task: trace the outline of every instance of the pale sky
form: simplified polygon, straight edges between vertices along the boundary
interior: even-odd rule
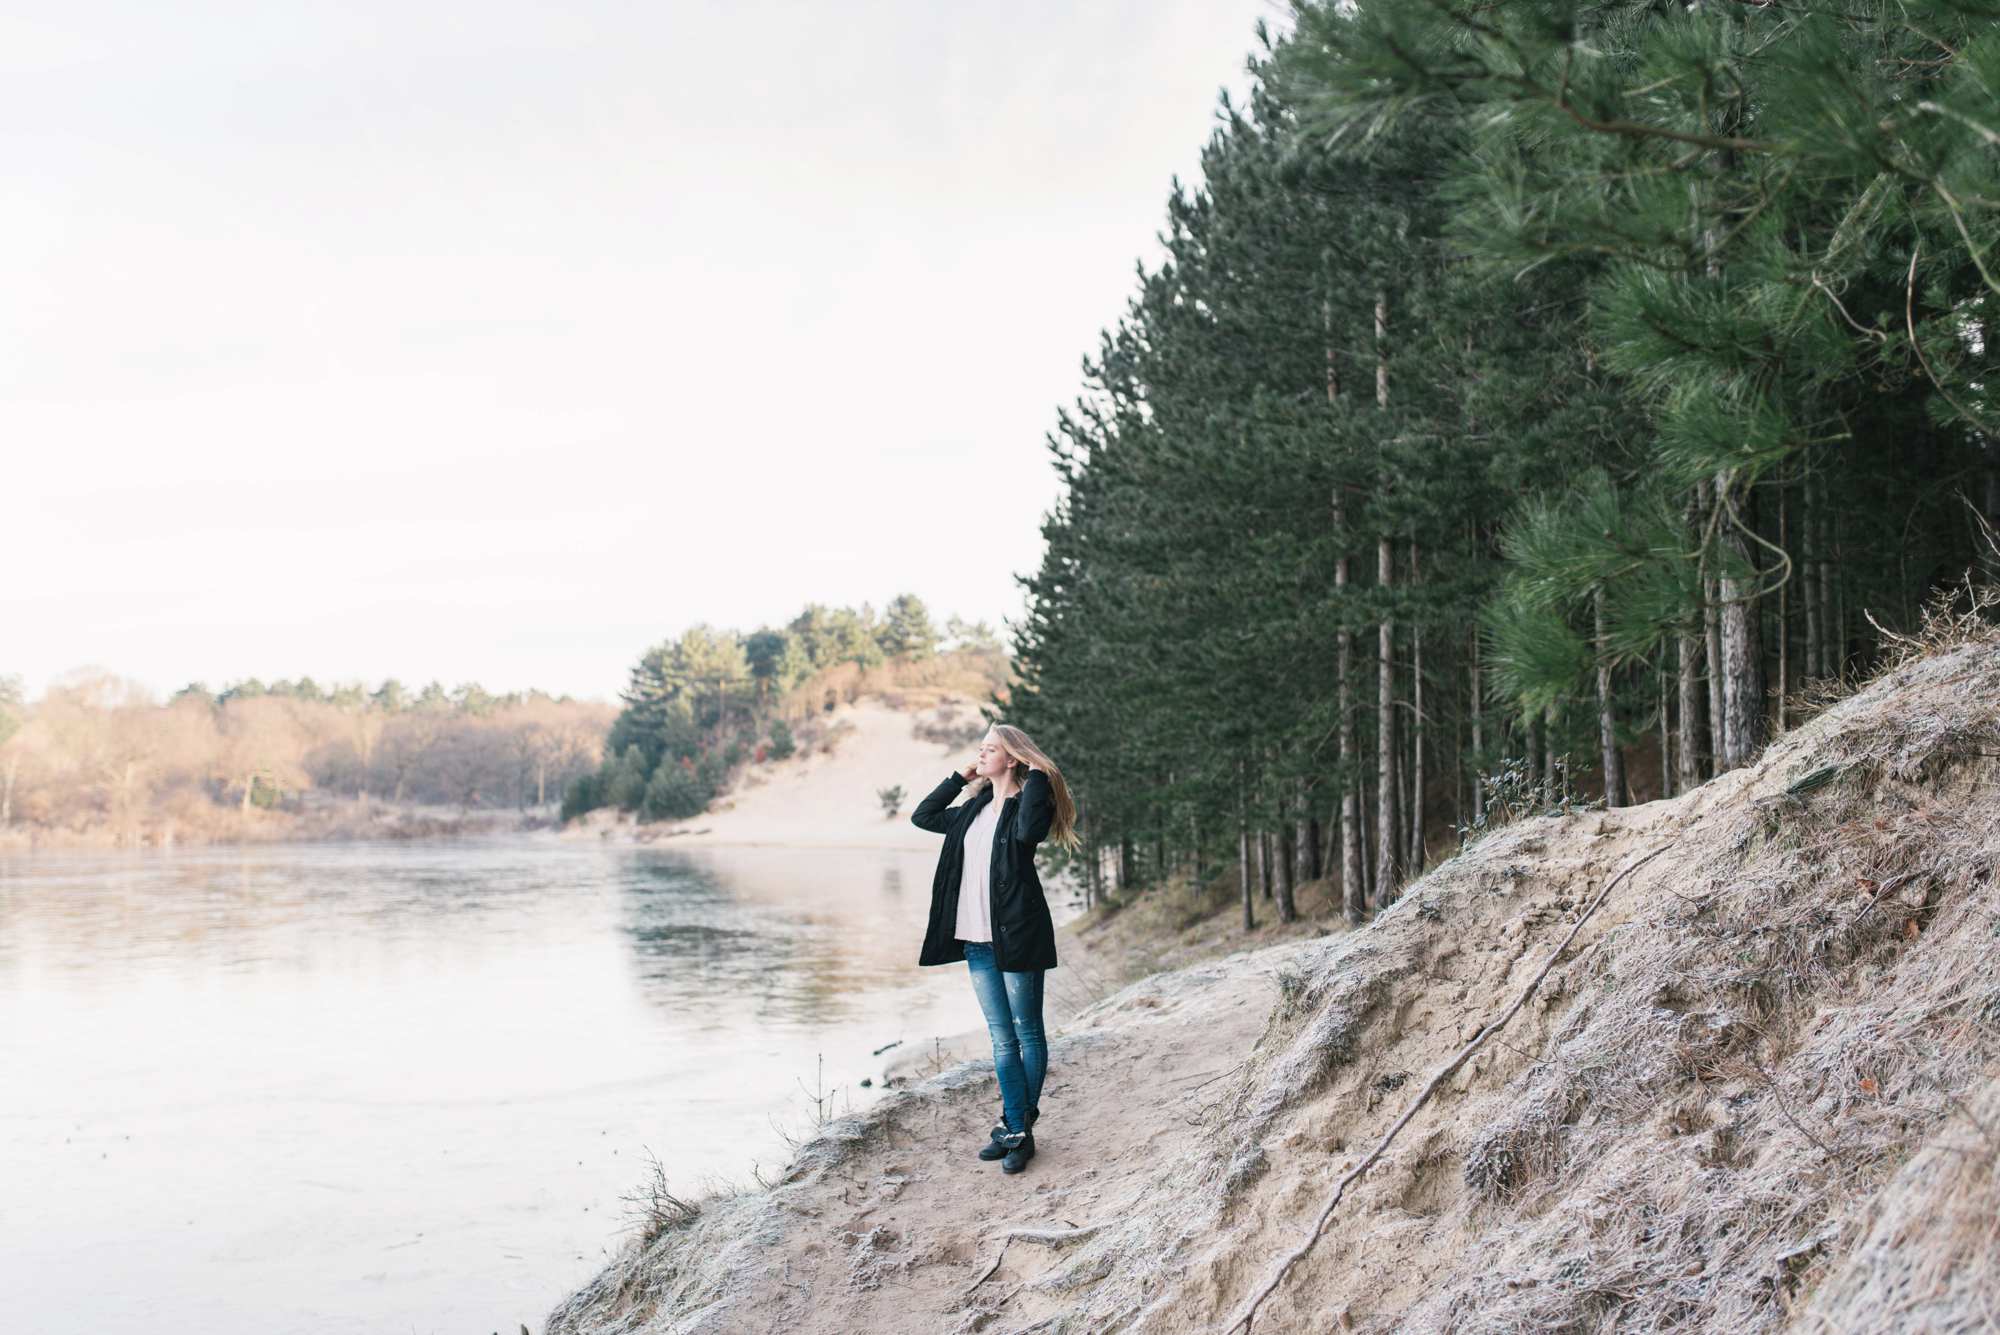
[[[0,16],[0,130],[8,185],[0,223],[0,673],[20,673],[31,699],[64,670],[96,664],[168,693],[191,680],[398,678],[612,696],[642,649],[699,621],[747,630],[815,602],[858,605],[914,591],[938,617],[1017,621],[1058,485],[1043,438],[1080,387],[1079,364],[1135,291],[1134,261],[1154,263],[1170,178],[1195,179],[1221,86],[1240,94],[1256,18],[1285,26],[1276,0],[1023,5],[690,3],[110,3]]]

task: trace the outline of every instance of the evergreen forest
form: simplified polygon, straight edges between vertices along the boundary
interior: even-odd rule
[[[1222,98],[1196,186],[1173,184],[1155,262],[1098,343],[1046,440],[1062,485],[1013,653],[1020,681],[1004,716],[1037,738],[1081,794],[1090,889],[1233,876],[1250,926],[1264,892],[1287,919],[1297,878],[1336,877],[1349,919],[1363,922],[1443,852],[1519,809],[1646,802],[1742,766],[1838,682],[1864,672],[1937,601],[1989,574],[2000,507],[2000,410],[1990,389],[2000,265],[2000,9],[1966,3],[1363,2],[1300,5],[1282,37],[1260,28],[1248,98]]]

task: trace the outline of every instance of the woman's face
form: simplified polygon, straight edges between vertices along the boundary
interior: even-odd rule
[[[1014,762],[995,735],[990,730],[980,744],[978,751],[976,773],[991,778],[995,778],[1005,773]]]

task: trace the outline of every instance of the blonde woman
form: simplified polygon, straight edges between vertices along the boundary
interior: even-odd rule
[[[946,835],[935,875],[928,927],[918,962],[924,966],[965,962],[991,1034],[1003,1116],[977,1157],[1001,1160],[1003,1172],[1018,1173],[1036,1153],[1032,1132],[1047,1066],[1047,1046],[1042,1020],[1043,974],[1057,964],[1052,918],[1033,858],[1037,845],[1047,838],[1073,851],[1079,844],[1074,803],[1060,771],[1020,729],[996,722],[982,740],[974,760],[944,780],[916,806],[911,819],[919,828]],[[963,790],[973,796],[953,807],[952,802]]]

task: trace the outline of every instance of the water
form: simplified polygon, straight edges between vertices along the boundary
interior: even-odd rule
[[[819,1055],[836,1114],[878,1096],[884,1043],[915,1044],[981,1024],[962,966],[917,968],[935,855],[831,850],[613,848],[526,837],[432,845],[368,844],[0,858],[0,1283],[11,1327],[39,1332],[410,1332],[540,1332],[546,1311],[615,1252],[653,1151],[677,1195],[775,1173],[813,1119]]]

